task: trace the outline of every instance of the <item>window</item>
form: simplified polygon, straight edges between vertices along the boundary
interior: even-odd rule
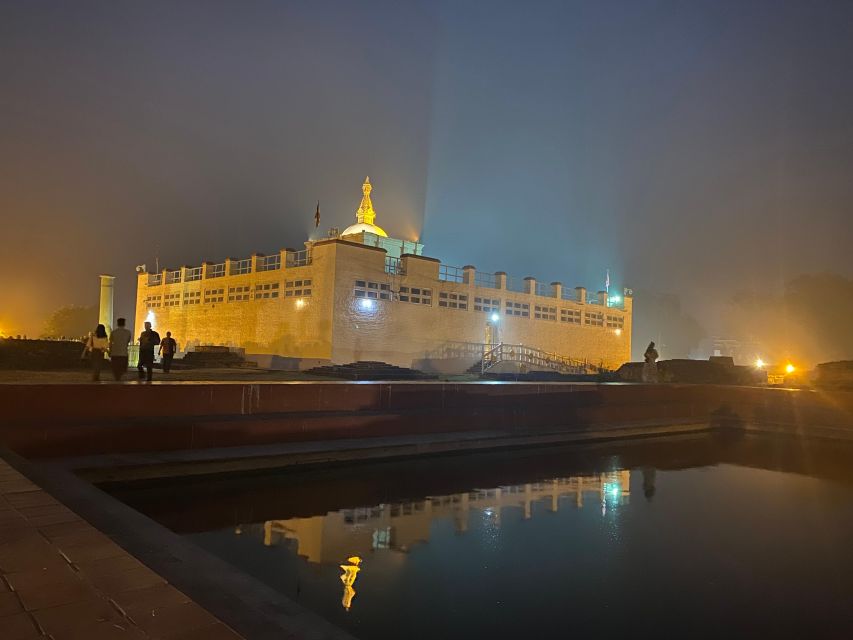
[[[507,300],[506,302],[505,315],[512,316],[529,317],[529,303],[520,303]]]
[[[624,326],[624,317],[615,315],[610,315],[608,314],[606,318],[606,324],[607,328],[618,329],[622,329]]]
[[[581,324],[581,311],[578,309],[561,309],[561,322],[565,322],[573,324]]]
[[[250,297],[249,292],[251,287],[247,286],[239,286],[235,287],[229,287],[228,292],[228,302],[243,301],[248,301]]]
[[[257,256],[257,271],[260,272],[274,270],[279,270],[281,267],[281,255],[279,254],[269,256]]]
[[[312,292],[311,288],[312,284],[311,279],[301,279],[299,280],[288,280],[285,284],[285,297],[310,297]]]
[[[218,289],[209,289],[205,290],[204,297],[204,301],[206,304],[211,303],[220,303],[224,301],[224,291],[223,287]]]
[[[468,306],[468,297],[466,294],[462,294],[447,292],[440,292],[438,306],[463,310],[467,310]]]
[[[279,282],[271,283],[261,284],[255,285],[255,299],[264,299],[279,298]]]
[[[183,301],[185,305],[192,304],[200,304],[201,291],[195,291],[193,292],[185,292]]]
[[[432,304],[432,289],[415,287],[400,287],[399,301],[415,304],[430,305]]]
[[[162,303],[162,296],[148,296],[145,300],[145,304],[147,308],[151,309],[152,308],[157,308],[161,307]]]
[[[244,259],[232,262],[230,266],[230,275],[241,275],[251,273],[251,260],[251,258]]]
[[[181,268],[176,270],[166,271],[166,284],[172,284],[181,282]]]
[[[547,320],[552,321],[556,321],[556,307],[549,307],[545,306],[535,305],[534,310],[534,315],[535,319]]]
[[[584,319],[584,324],[590,326],[594,326],[603,327],[604,323],[603,314],[599,312],[592,312],[586,311]]]
[[[179,306],[180,304],[181,295],[179,292],[177,293],[166,294],[164,297],[164,306],[166,307]]]
[[[357,298],[364,298],[386,300],[391,300],[390,284],[386,283],[380,283],[363,280],[355,280],[354,295]]]
[[[187,282],[201,280],[203,273],[202,274],[203,268],[201,267],[196,267],[192,268],[187,268],[186,270],[185,281]]]
[[[207,278],[212,278],[221,277],[225,275],[225,263],[216,264],[208,265],[207,272]]]
[[[498,299],[475,297],[474,302],[474,311],[481,311],[489,313],[494,312],[500,312],[500,300]]]

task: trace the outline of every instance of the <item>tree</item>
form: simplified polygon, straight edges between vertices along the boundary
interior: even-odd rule
[[[72,305],[59,308],[48,317],[42,337],[51,338],[65,337],[75,339],[88,335],[96,327],[98,320],[98,308],[94,306],[81,306]]]

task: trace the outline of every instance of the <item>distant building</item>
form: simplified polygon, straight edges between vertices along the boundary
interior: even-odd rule
[[[247,258],[137,274],[136,333],[149,318],[158,329],[171,331],[186,350],[202,345],[223,345],[278,359],[279,365],[303,368],[326,362],[342,363],[369,360],[450,373],[461,372],[482,359],[484,350],[501,343],[511,355],[539,349],[531,367],[545,358],[567,357],[614,369],[631,358],[632,299],[629,294],[609,297],[603,290],[589,296],[585,287],[565,288],[560,282],[540,283],[533,278],[515,279],[503,273],[483,273],[472,266],[454,267],[423,255],[423,246],[416,241],[389,237],[377,224],[371,197],[372,186],[367,178],[354,225],[326,239],[306,242],[302,250],[285,249],[273,255],[255,254]]]

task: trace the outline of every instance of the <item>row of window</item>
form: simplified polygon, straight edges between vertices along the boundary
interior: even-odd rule
[[[145,300],[146,308],[154,308],[180,306],[181,302],[181,293],[177,292],[158,296],[148,296]],[[310,279],[285,281],[285,297],[310,297],[312,292]],[[274,282],[255,285],[254,290],[254,299],[272,299],[279,298],[280,292],[280,283]],[[228,302],[249,301],[252,297],[252,290],[249,285],[228,287],[227,294]],[[204,289],[204,304],[223,303],[226,298],[226,290],[222,288]],[[202,291],[197,291],[183,292],[183,305],[201,304],[202,299]]]

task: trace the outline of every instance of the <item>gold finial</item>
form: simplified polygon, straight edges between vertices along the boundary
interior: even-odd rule
[[[372,190],[372,186],[370,183],[369,176],[367,176],[362,186],[363,197],[356,214],[357,222],[359,223],[374,224],[376,214],[375,213],[370,196]]]

